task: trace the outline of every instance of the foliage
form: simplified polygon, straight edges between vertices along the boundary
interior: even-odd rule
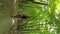
[[[60,0],[54,0],[52,1],[52,0],[34,0],[35,2],[42,2],[42,3],[47,3],[48,5],[44,5],[42,4],[41,6],[40,4],[36,4],[31,2],[20,2],[21,0],[18,0],[16,6],[17,6],[17,14],[24,14],[27,15],[31,17],[30,19],[25,19],[25,20],[23,20],[22,19],[18,21],[18,25],[21,26],[19,27],[19,31],[18,34],[60,34],[60,31],[59,30],[60,30]],[[13,9],[11,8],[12,6],[11,6],[13,2],[11,2],[12,0],[11,1],[6,1],[4,0],[4,2],[2,0],[0,0],[0,6],[1,8],[0,8],[0,15],[7,16],[7,17],[12,15],[12,11],[11,10]],[[5,27],[9,27],[7,25]],[[9,19],[6,19],[6,21]],[[1,7],[1,5],[3,6]],[[11,23],[11,20],[10,20]],[[10,4],[10,3],[12,3]],[[10,19],[10,17],[9,18]],[[2,24],[3,24],[4,22]],[[4,18],[4,17],[3,18]],[[4,19],[3,19],[4,20]],[[7,23],[7,22],[6,23]],[[9,23],[10,24],[10,23]]]
[[[30,15],[32,17],[32,19],[28,21],[26,21],[26,24],[25,21],[22,21],[23,23],[22,24],[23,26],[19,27],[23,29],[20,29],[20,34],[24,33],[23,34],[28,34],[29,33],[29,34],[55,34],[58,33],[59,34],[58,32],[60,28],[59,28],[59,26],[57,25],[60,21],[57,20],[56,15],[57,15],[55,11],[56,10],[56,7],[57,6],[55,2],[57,2],[57,0],[56,1],[54,0],[52,1],[52,0],[49,0],[49,1],[46,0],[46,1],[43,0],[44,1],[39,0],[35,2],[41,1],[40,2],[45,2],[46,3],[47,2],[50,5],[46,6],[46,5],[39,5],[39,4],[35,4],[30,2],[28,2],[24,4],[23,2],[21,2],[18,4],[20,6],[18,7],[19,8],[19,12],[18,13],[20,12],[20,13],[24,13]],[[20,22],[20,25],[21,25],[21,22]],[[52,7],[54,7],[52,8]],[[57,22],[56,22],[57,21]],[[58,22],[58,23],[57,23]],[[58,30],[57,30],[58,29]]]

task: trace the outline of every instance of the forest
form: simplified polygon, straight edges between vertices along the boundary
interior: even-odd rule
[[[60,0],[0,0],[0,34],[60,34]]]

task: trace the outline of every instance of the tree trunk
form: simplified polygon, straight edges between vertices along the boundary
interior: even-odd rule
[[[18,31],[16,30],[17,28],[17,18],[13,18],[13,15],[14,17],[17,13],[16,8],[16,1],[18,0],[12,0],[12,5],[11,9],[12,7],[11,11],[12,9],[11,13],[12,19],[11,30],[11,34],[17,34]]]

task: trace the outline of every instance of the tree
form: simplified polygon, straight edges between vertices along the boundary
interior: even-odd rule
[[[0,9],[2,9],[2,10],[0,10],[0,13],[2,15],[3,12],[4,15],[8,15],[9,14],[9,16],[12,16],[13,18],[16,18],[17,15],[19,15],[20,16],[20,18],[23,18],[23,17],[21,17],[21,16],[25,15],[32,18],[27,18],[27,19],[19,19],[17,20],[17,25],[18,25],[18,34],[60,34],[60,31],[59,30],[60,30],[60,9],[59,8],[60,8],[59,6],[60,6],[60,0],[54,0],[52,1],[52,0],[34,0],[34,1],[27,0],[27,1],[24,0],[23,2],[22,0],[19,0],[16,3],[14,3],[14,0],[4,1],[4,2],[1,0],[3,4],[4,4],[3,7],[6,7],[6,11],[8,7],[6,6],[11,5],[9,7],[10,10],[9,10],[10,12],[8,13],[8,11],[4,12],[5,10],[4,10],[5,8],[2,8],[2,7]],[[42,4],[40,2],[42,2]],[[5,3],[5,2],[7,2]],[[6,5],[4,6],[4,5]],[[2,11],[4,11],[2,12]],[[10,3],[10,4],[9,4]],[[7,13],[7,14],[6,13]],[[11,17],[10,18],[11,18]],[[18,18],[19,18],[19,17]],[[7,24],[7,23],[6,24]]]

